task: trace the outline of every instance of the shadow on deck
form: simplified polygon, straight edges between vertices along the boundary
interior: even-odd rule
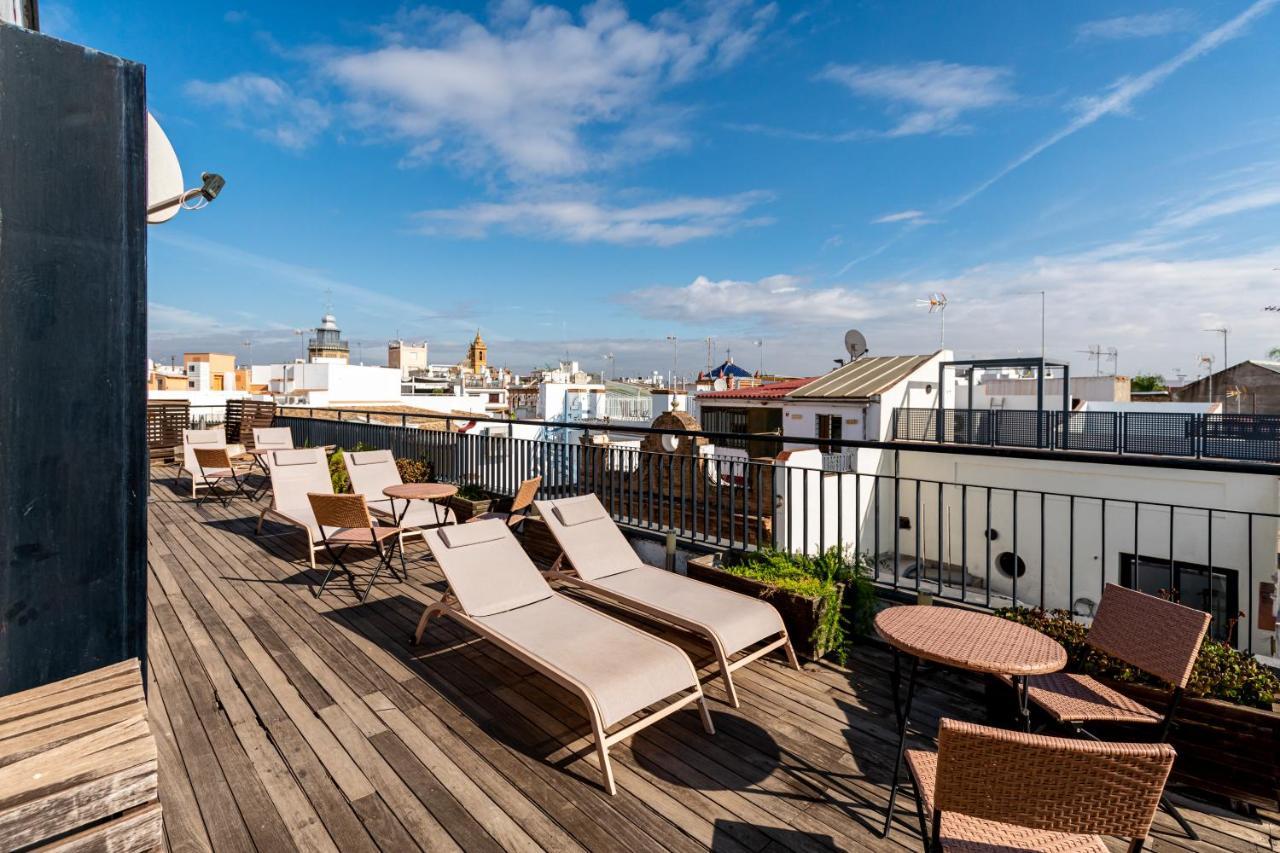
[[[434,621],[419,647],[409,637],[424,605],[440,596],[444,583],[420,540],[408,545],[410,581],[380,580],[365,604],[337,577],[319,600],[310,591],[321,574],[306,567],[296,535],[275,526],[253,535],[259,503],[196,506],[171,486],[174,469],[154,467],[149,535],[150,707],[159,750],[166,837],[172,850],[675,850],[916,850],[920,842],[909,797],[901,803],[891,839],[879,838],[894,742],[887,653],[869,642],[858,647],[847,668],[821,662],[796,673],[774,659],[737,671],[741,709],[726,706],[718,679],[707,680],[717,735],[705,736],[693,709],[686,709],[613,749],[619,796],[606,796],[588,744],[589,724],[562,688],[448,620]],[[1271,819],[1248,819],[1204,803],[1180,798],[1204,840],[1190,843],[1162,813],[1153,837],[1155,849],[1275,849],[1280,832]],[[982,719],[980,684],[960,674],[931,670],[914,712],[922,732],[934,732],[939,716]],[[668,637],[684,646],[708,676],[709,651],[674,631]]]

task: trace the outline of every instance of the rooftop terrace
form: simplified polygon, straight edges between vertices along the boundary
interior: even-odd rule
[[[290,534],[254,537],[254,512],[246,502],[198,507],[173,486],[174,468],[152,468],[149,539],[149,702],[159,753],[166,839],[173,850],[584,849],[769,851],[920,849],[909,798],[901,799],[890,839],[879,838],[894,740],[887,652],[869,641],[859,645],[847,669],[824,661],[796,673],[773,661],[737,672],[741,709],[726,706],[718,679],[707,681],[717,735],[706,737],[692,708],[682,711],[614,749],[619,796],[603,793],[589,747],[587,721],[555,684],[449,621],[434,621],[421,647],[408,644],[423,603],[439,598],[444,582],[419,540],[408,545],[410,581],[380,580],[365,604],[339,579],[316,599],[309,584],[319,576],[307,569]],[[1280,850],[1280,815],[1244,817],[1213,804],[1174,794],[1203,839],[1190,843],[1166,814],[1158,815],[1151,842],[1155,850]],[[920,731],[932,735],[941,716],[981,720],[982,684],[963,675],[931,670],[915,706]],[[706,649],[673,635],[708,675]]]

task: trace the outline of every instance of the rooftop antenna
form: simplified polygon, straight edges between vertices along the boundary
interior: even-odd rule
[[[1241,402],[1243,397],[1249,395],[1249,390],[1246,386],[1236,385],[1231,385],[1227,390],[1225,394],[1226,398],[1235,398],[1237,407],[1237,414],[1241,414]]]
[[[713,366],[713,352],[714,338],[709,336],[706,339],[706,372],[709,374]]]
[[[763,357],[764,339],[758,339],[753,342],[759,351],[759,367],[757,377],[763,379]]]
[[[241,344],[247,349],[246,357],[247,361],[250,366],[252,365],[252,346],[253,344],[251,339],[245,339]]]
[[[1090,359],[1095,362],[1095,376],[1102,376],[1102,365],[1104,360],[1110,360],[1113,364],[1113,375],[1115,375],[1115,366],[1118,365],[1118,350],[1114,347],[1109,347],[1105,349],[1099,345],[1091,345],[1088,350],[1077,351],[1088,355]]]
[[[1207,402],[1213,403],[1213,365],[1214,359],[1212,354],[1202,354],[1198,360],[1198,364],[1205,366],[1208,380],[1207,389]]]
[[[669,389],[674,390],[674,386],[677,368],[678,338],[674,335],[667,335],[666,340],[670,342],[672,346],[672,368],[668,385]]]
[[[859,331],[855,329],[850,329],[845,333],[844,340],[844,345],[849,357],[848,362],[854,362],[868,351],[868,346],[865,336]]]
[[[1217,333],[1222,335],[1223,351],[1223,358],[1222,363],[1225,369],[1230,363],[1228,357],[1228,338],[1229,330],[1224,324],[1217,327],[1204,329],[1205,332]]]
[[[613,366],[615,358],[614,353],[610,352],[602,355],[602,359],[609,364],[609,369],[606,377],[606,381],[610,381],[613,377]]]
[[[916,300],[916,306],[921,307],[927,307],[929,314],[938,313],[940,321],[940,332],[939,343],[940,349],[945,347],[945,310],[948,304],[948,300],[945,294],[940,292],[933,292],[928,298]]]

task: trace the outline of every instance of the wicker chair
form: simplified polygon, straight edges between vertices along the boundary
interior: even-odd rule
[[[507,511],[492,511],[479,514],[468,519],[468,523],[492,519],[504,520],[514,531],[519,532],[528,516],[542,481],[542,477],[539,476],[522,481]]]
[[[197,501],[197,507],[210,498],[215,498],[225,506],[236,497],[244,497],[252,500],[255,496],[245,492],[250,466],[233,462],[229,450],[224,447],[191,447],[197,471],[206,491]],[[219,487],[225,480],[230,480],[236,487],[229,493],[219,492]]]
[[[366,600],[379,573],[386,568],[399,579],[392,561],[398,551],[405,580],[408,576],[400,543],[401,529],[393,526],[376,526],[363,495],[355,494],[308,493],[308,499],[321,535],[322,544],[332,561],[316,593],[317,597],[322,594],[334,570],[339,567],[354,579],[354,575],[342,559],[351,546],[373,548],[377,553],[379,560],[361,597],[361,601]]]
[[[1022,733],[945,719],[940,724],[937,753],[909,750],[905,756],[916,791],[917,811],[925,851],[1013,851],[1018,850],[1107,851],[1100,835],[1130,838],[1129,851],[1142,849],[1176,754],[1169,744],[1106,743]]]
[[[1051,722],[1079,736],[1099,739],[1084,727],[1091,723],[1136,724],[1156,727],[1154,741],[1166,742],[1175,712],[1183,696],[1211,618],[1208,613],[1113,584],[1107,584],[1086,640],[1096,649],[1159,678],[1172,686],[1171,698],[1162,711],[1153,710],[1084,674],[1061,672],[1028,680],[1028,699],[1049,716]],[[1161,803],[1191,839],[1197,839],[1196,832],[1166,797]]]

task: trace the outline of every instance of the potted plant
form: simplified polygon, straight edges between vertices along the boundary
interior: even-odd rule
[[[851,635],[868,631],[874,610],[874,595],[867,577],[866,564],[860,556],[850,557],[847,551],[834,547],[816,556],[765,550],[746,553],[735,551],[705,555],[688,560],[688,573],[690,577],[770,601],[779,610],[797,653],[808,659],[815,660],[834,652],[842,664],[846,658],[846,646]]]
[[[1206,638],[1198,655],[1186,693],[1176,713],[1170,739],[1178,753],[1173,777],[1176,781],[1235,800],[1274,809],[1280,807],[1280,711],[1275,703],[1280,696],[1280,678],[1250,655],[1222,641]],[[1059,641],[1068,653],[1067,671],[1089,674],[1153,709],[1167,705],[1169,688],[1142,672],[1087,645],[1087,629],[1064,611],[1049,612],[1028,608],[1002,608],[997,615],[1025,624]],[[1148,739],[1151,733],[1134,729],[1117,731],[1119,736],[1132,735],[1135,740]],[[992,699],[996,707],[1008,708],[1007,699]]]
[[[493,503],[494,495],[474,483],[466,483],[459,487],[458,492],[449,498],[448,504],[453,510],[459,521],[463,522],[472,517],[489,511]]]

